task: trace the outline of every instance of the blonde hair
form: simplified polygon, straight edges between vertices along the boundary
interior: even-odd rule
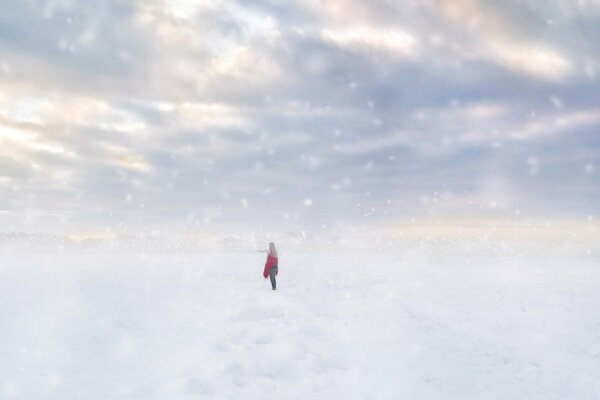
[[[279,256],[278,255],[275,245],[272,241],[270,244],[269,242],[269,254],[270,254],[275,257]]]

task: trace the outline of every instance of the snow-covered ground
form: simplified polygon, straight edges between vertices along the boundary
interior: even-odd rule
[[[0,266],[0,398],[41,399],[335,399],[595,399],[600,398],[600,271],[597,257],[561,253],[555,249],[531,252],[483,251],[461,248],[439,251],[429,249],[409,248],[380,253],[303,253],[282,251],[278,291],[273,292],[261,275],[264,253],[156,254],[3,254]]]

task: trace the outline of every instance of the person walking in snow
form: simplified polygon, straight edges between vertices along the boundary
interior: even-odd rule
[[[276,277],[278,273],[278,254],[275,245],[272,241],[269,245],[269,249],[267,258],[264,269],[263,275],[266,280],[269,275],[272,287],[272,290],[276,290]]]

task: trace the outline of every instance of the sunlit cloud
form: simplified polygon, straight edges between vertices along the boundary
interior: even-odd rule
[[[348,48],[355,51],[362,52],[382,51],[397,56],[412,57],[416,56],[418,49],[418,43],[415,37],[405,32],[397,30],[387,30],[363,27],[353,27],[352,29],[338,30],[323,30],[322,35],[324,40],[344,48]]]
[[[82,113],[77,122],[83,125],[100,128],[109,131],[116,131],[124,133],[133,133],[142,131],[147,127],[143,120],[132,113],[112,106],[104,102],[98,102],[93,104]]]
[[[73,158],[77,157],[74,153],[64,148],[60,143],[44,140],[42,136],[39,133],[25,129],[19,129],[0,124],[0,143],[5,142],[2,150],[1,151],[5,153],[19,152],[19,149],[24,149],[45,152]]]
[[[516,130],[513,134],[516,138],[524,139],[561,133],[567,134],[570,132],[576,131],[586,127],[596,127],[600,122],[600,110],[582,110],[580,111],[562,112],[536,116],[523,126],[521,130]]]
[[[441,0],[439,4],[447,17],[456,24],[461,24],[472,37],[473,43],[480,43],[476,53],[468,55],[472,57],[488,58],[496,63],[513,71],[529,75],[535,78],[546,79],[553,81],[560,81],[572,73],[574,68],[572,61],[558,50],[552,48],[550,43],[535,43],[526,27],[519,25],[524,23],[521,16],[512,19],[512,11],[477,0],[456,1],[452,0]]]
[[[5,90],[4,95],[0,95],[0,117],[15,123],[41,124],[47,122],[49,115],[53,112],[56,105],[55,101],[47,96],[21,96],[9,90]]]
[[[151,171],[151,166],[140,157],[128,156],[119,156],[116,160],[119,166],[121,166],[133,170],[146,173]]]
[[[212,74],[222,78],[240,80],[245,84],[261,82],[271,82],[279,77],[282,72],[279,66],[271,59],[266,55],[243,46],[238,47],[227,53],[221,55],[215,58],[212,63]]]
[[[175,105],[171,112],[176,116],[183,127],[190,128],[242,128],[250,129],[252,124],[248,119],[244,110],[224,104],[214,103],[195,103],[187,102],[180,105]]]
[[[496,62],[510,69],[528,74],[532,76],[555,81],[560,81],[571,73],[573,69],[572,65],[570,61],[553,50],[532,45],[520,44],[513,44],[496,42],[491,44],[490,49],[493,57]]]
[[[0,131],[0,135],[4,138],[20,144],[31,142],[37,137],[40,136],[36,133],[28,130],[19,129],[15,129],[4,125]]]

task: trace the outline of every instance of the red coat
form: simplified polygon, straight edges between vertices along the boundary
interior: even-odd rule
[[[269,253],[266,261],[263,274],[264,278],[267,278],[269,271],[273,266],[277,266],[278,264],[278,258],[274,256],[273,256]],[[276,276],[278,272],[279,271],[277,271]]]

